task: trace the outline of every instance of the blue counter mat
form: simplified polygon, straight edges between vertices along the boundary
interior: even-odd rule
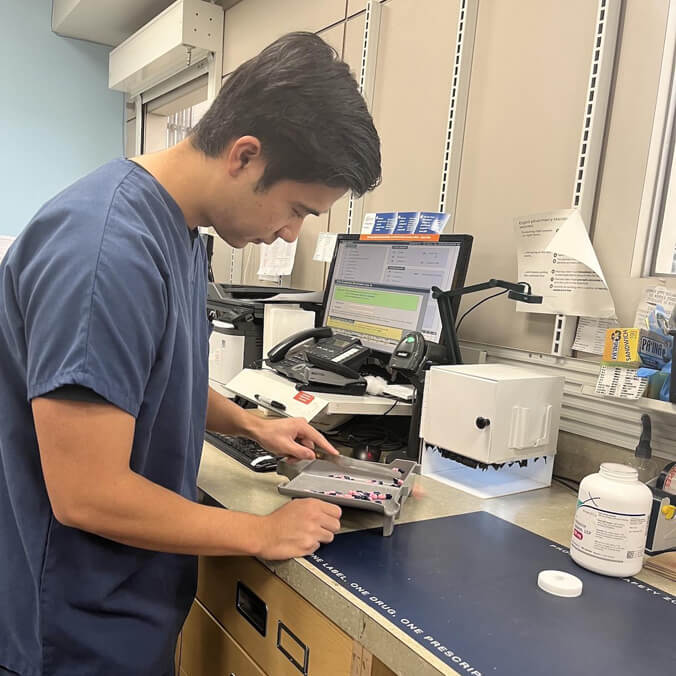
[[[608,674],[614,676],[676,673],[676,598],[631,578],[608,578],[582,569],[570,559],[566,548],[485,512],[474,513],[397,525],[391,537],[383,537],[381,528],[338,535],[332,543],[324,546],[306,559],[361,599],[460,674],[558,676]],[[537,588],[537,574],[544,569],[565,570],[583,579],[583,596],[574,599],[558,598]]]

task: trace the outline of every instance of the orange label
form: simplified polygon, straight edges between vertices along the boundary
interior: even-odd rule
[[[314,396],[306,392],[300,391],[293,398],[303,404],[309,404],[314,400]]]
[[[436,233],[412,234],[360,234],[360,240],[381,241],[439,241],[440,234]]]

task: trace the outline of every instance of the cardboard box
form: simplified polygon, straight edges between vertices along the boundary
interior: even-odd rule
[[[618,328],[616,329],[608,329],[606,333],[602,363],[611,366],[621,366],[631,368],[638,368],[642,366],[647,366],[659,370],[670,358],[671,347],[669,339],[662,335],[645,329],[631,328]]]

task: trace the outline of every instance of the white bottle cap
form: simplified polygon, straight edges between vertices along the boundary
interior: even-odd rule
[[[552,570],[544,570],[539,573],[538,578],[538,586],[544,591],[550,594],[562,597],[577,597],[582,594],[583,584],[581,580],[577,577],[564,571]]]

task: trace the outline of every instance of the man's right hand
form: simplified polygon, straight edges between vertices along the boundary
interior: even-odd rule
[[[305,498],[293,500],[269,515],[263,517],[262,542],[259,557],[269,560],[280,560],[310,555],[323,543],[331,542],[340,528],[341,509],[336,505],[313,498]]]

